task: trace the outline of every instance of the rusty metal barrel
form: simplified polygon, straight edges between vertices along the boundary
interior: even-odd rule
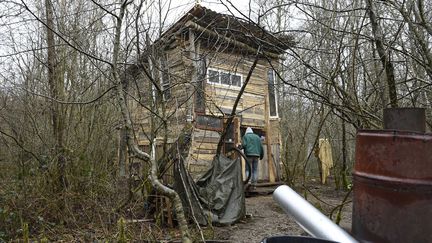
[[[352,230],[353,236],[362,242],[378,242],[382,243],[391,242],[432,242],[432,134],[428,133],[403,130],[361,130],[357,132],[356,147],[356,160],[353,175],[354,188]]]

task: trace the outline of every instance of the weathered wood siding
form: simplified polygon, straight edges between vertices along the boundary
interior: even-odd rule
[[[150,81],[146,75],[141,74],[140,83],[143,97],[142,103],[148,106],[149,110],[142,107],[136,102],[133,102],[133,119],[137,136],[138,143],[144,146],[149,145],[150,141],[145,134],[151,134],[151,130],[161,126],[163,122],[153,112],[167,119],[168,125],[168,144],[176,140],[187,119],[188,111],[188,100],[192,97],[190,79],[191,68],[186,66],[183,57],[182,49],[177,46],[176,47],[165,51],[167,61],[170,83],[170,90],[171,96],[168,100],[161,97],[157,97],[159,105],[155,106],[151,106],[153,94]],[[157,62],[153,67],[153,76],[157,83],[161,85],[161,67]],[[159,128],[157,132],[157,141],[162,141],[163,135],[163,129]],[[165,106],[162,109],[162,99]]]
[[[254,61],[253,57],[247,57],[233,53],[221,52],[215,52],[199,45],[197,41],[192,49],[189,37],[182,38],[178,38],[172,48],[166,51],[167,62],[170,75],[171,93],[172,98],[166,101],[165,115],[168,119],[169,138],[168,142],[174,142],[190,114],[195,118],[198,114],[194,113],[194,95],[196,84],[191,82],[196,64],[193,60],[192,50],[198,51],[200,56],[205,56],[207,68],[214,69],[241,75],[243,84]],[[259,180],[269,180],[269,167],[267,150],[271,148],[272,158],[276,163],[276,171],[279,160],[280,135],[278,118],[269,118],[268,104],[268,71],[271,67],[266,60],[260,60],[257,65],[235,111],[240,118],[240,127],[244,128],[249,126],[255,129],[259,129],[267,134],[268,129],[271,129],[270,137],[266,137],[263,145],[265,149],[265,158],[259,163]],[[220,136],[219,132],[195,128],[193,136],[191,149],[188,160],[188,168],[193,174],[198,175],[206,171],[211,165]],[[211,83],[206,80],[196,80],[196,82],[203,82],[205,101],[205,115],[221,116],[231,113],[234,103],[241,88],[239,87]],[[149,140],[143,133],[151,133],[151,120],[154,126],[158,126],[161,122],[150,111],[136,105],[133,112],[137,139],[142,146],[149,146]],[[148,97],[142,101],[150,103],[152,93],[148,79],[143,74],[142,83],[144,90],[142,95]],[[160,106],[151,110],[162,116],[162,110]],[[163,134],[161,129],[156,140],[161,142]],[[160,77],[160,72],[154,72],[155,78],[159,83]],[[240,134],[238,132],[236,142],[240,142]],[[158,71],[161,67],[155,67]]]
[[[265,156],[259,165],[259,180],[269,180],[268,156],[267,149],[267,143],[270,142],[272,150],[272,162],[274,159],[277,165],[279,162],[279,122],[277,118],[273,118],[266,123],[266,119],[269,119],[266,108],[267,97],[268,93],[268,70],[271,66],[264,61],[260,61],[254,71],[236,110],[237,114],[241,117],[241,127],[250,127],[263,130],[265,133],[268,129],[272,130],[270,137],[266,139],[263,145],[265,152]],[[240,87],[211,83],[205,80],[206,106],[206,114],[211,114],[217,116],[224,115],[221,113],[230,114],[235,101],[240,90]],[[203,54],[207,55],[207,62],[208,68],[242,75],[242,83],[245,81],[253,62],[253,58],[224,53],[212,53],[208,50],[202,49]],[[191,170],[195,172],[201,172],[206,170],[211,164],[216,149],[219,136],[216,136],[217,132],[206,131],[208,134],[198,131],[199,136],[195,138],[192,147],[194,151],[194,158],[189,161]],[[265,126],[269,123],[269,128]]]

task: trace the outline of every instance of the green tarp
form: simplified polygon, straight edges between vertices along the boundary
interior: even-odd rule
[[[174,189],[179,193],[183,206],[188,217],[202,225],[207,225],[209,222],[221,224],[232,224],[245,216],[245,197],[241,169],[241,164],[239,159],[233,160],[221,155],[216,155],[212,163],[212,167],[197,181],[194,181],[184,166],[183,160],[177,160],[174,166]]]

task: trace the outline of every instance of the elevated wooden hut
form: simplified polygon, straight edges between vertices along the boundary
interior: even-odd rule
[[[280,161],[280,129],[276,85],[278,65],[281,54],[294,43],[290,36],[276,36],[257,25],[249,21],[229,15],[218,13],[201,6],[196,5],[167,30],[159,39],[154,42],[140,61],[147,71],[140,74],[143,81],[138,83],[141,88],[141,96],[151,98],[143,98],[142,102],[154,102],[151,109],[144,109],[136,106],[134,110],[134,119],[137,137],[140,145],[147,149],[153,146],[160,153],[165,149],[159,145],[172,143],[186,123],[191,123],[194,127],[191,149],[186,167],[195,175],[207,170],[215,154],[218,141],[227,117],[231,113],[235,101],[251,69],[253,63],[257,57],[258,62],[240,99],[236,111],[236,115],[225,139],[224,151],[240,142],[246,128],[250,127],[263,138],[265,157],[260,164],[259,180],[274,182],[278,177],[278,169]]]

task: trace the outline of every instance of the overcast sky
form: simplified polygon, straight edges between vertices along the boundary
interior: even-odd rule
[[[230,1],[222,0],[199,0],[201,5],[217,12],[231,14],[241,17],[241,14],[235,9],[237,9],[247,16],[249,15],[249,6],[250,0],[234,0]],[[171,22],[173,22],[179,18],[190,9],[193,7],[197,0],[172,0],[171,4],[171,8],[169,17]],[[252,9],[256,9],[252,2]],[[165,0],[165,3],[168,4],[169,0]]]
[[[28,51],[38,47],[39,40],[33,33],[40,30],[41,26],[28,12],[24,11],[20,4],[16,4],[12,1],[0,1],[0,11],[3,15],[0,15],[0,83],[2,83],[2,79],[6,79],[6,73],[14,72],[13,70],[5,71],[10,68],[14,69],[15,63],[31,58],[32,53]],[[241,18],[241,12],[248,17],[250,0],[199,0],[199,4],[205,7],[220,13],[232,14]],[[166,29],[181,17],[196,4],[197,0],[161,0],[162,4],[165,11],[169,10],[166,24],[164,25],[164,29]],[[33,4],[32,0],[26,0],[26,2],[33,11],[37,9]],[[153,4],[158,2],[158,0],[148,1],[147,4]],[[253,5],[252,9],[257,9]]]

